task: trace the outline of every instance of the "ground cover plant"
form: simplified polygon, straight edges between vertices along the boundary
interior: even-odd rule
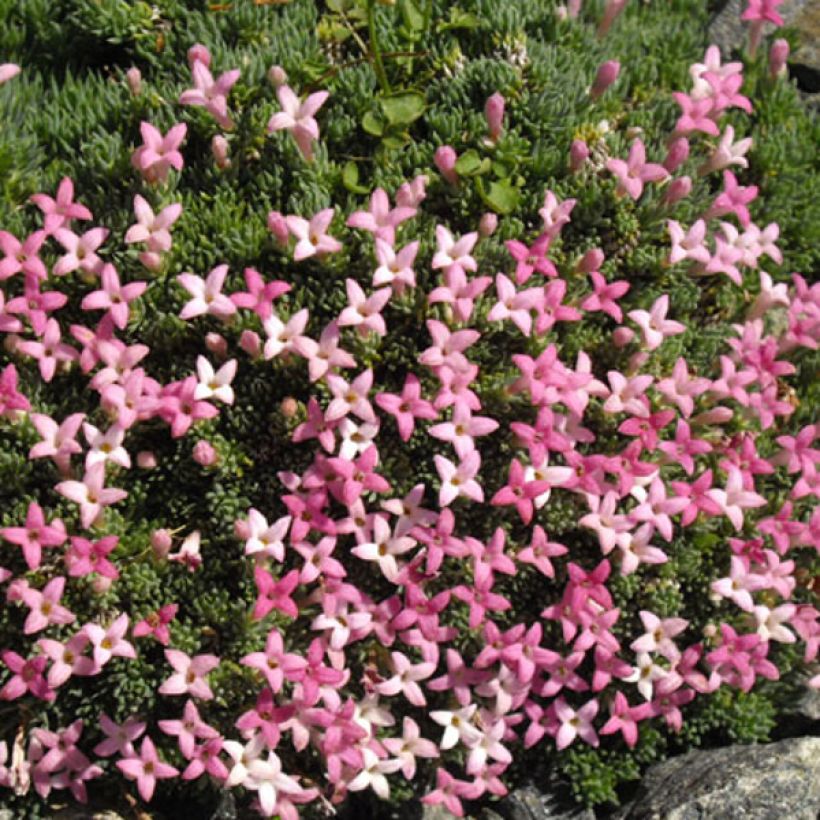
[[[743,53],[722,56],[704,37],[709,5],[701,2],[371,2],[364,0],[220,3],[0,0],[0,275],[0,575],[7,604],[0,620],[0,800],[20,816],[46,816],[73,800],[174,816],[206,817],[227,800],[248,816],[319,816],[356,800],[359,817],[416,796],[461,816],[532,773],[559,782],[578,803],[614,806],[649,763],[693,746],[768,739],[803,685],[818,687],[816,583],[820,529],[816,402],[820,316],[817,128],[783,70],[789,46],[774,0],[748,2],[749,42]]]

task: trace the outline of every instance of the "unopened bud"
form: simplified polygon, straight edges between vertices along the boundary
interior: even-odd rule
[[[286,84],[288,80],[286,72],[280,65],[273,65],[268,72],[268,80],[277,88]]]
[[[590,90],[590,95],[593,99],[597,99],[617,80],[620,70],[620,62],[612,60],[603,63],[598,69],[595,80]]]
[[[241,349],[253,358],[257,358],[261,354],[262,346],[260,338],[256,332],[249,330],[245,330],[241,333],[239,344]]]
[[[170,532],[166,529],[158,529],[151,533],[150,540],[151,546],[155,556],[159,560],[164,560],[170,552],[172,545],[172,537]]]
[[[773,42],[769,52],[769,68],[770,76],[775,79],[786,72],[786,64],[790,51],[789,42],[782,38],[778,38]]]
[[[193,446],[192,455],[195,461],[202,466],[209,467],[215,465],[218,460],[218,455],[215,449],[211,443],[205,440],[200,440]]]
[[[498,218],[496,214],[491,212],[486,212],[481,218],[479,225],[479,233],[484,237],[489,237],[494,233],[498,225]]]
[[[231,162],[229,155],[229,145],[227,140],[223,135],[219,134],[213,137],[211,143],[212,154],[218,167],[223,170],[231,166]]]
[[[590,150],[586,142],[577,138],[572,143],[570,149],[570,171],[573,173],[578,173],[587,161],[590,155]]]
[[[208,350],[212,353],[221,358],[225,358],[227,355],[227,341],[220,333],[210,332],[205,336],[205,343]]]
[[[606,0],[603,16],[597,30],[597,34],[599,38],[604,37],[608,32],[615,20],[625,8],[628,0]]]
[[[155,453],[151,451],[140,451],[137,455],[137,465],[142,469],[152,469],[156,467],[158,462]]]
[[[456,151],[449,145],[439,146],[434,155],[434,163],[444,178],[451,184],[455,185],[458,181],[458,176],[454,169],[458,157]]]
[[[295,417],[298,411],[298,401],[294,398],[289,396],[284,398],[280,404],[280,411],[284,417],[290,419]]]
[[[198,62],[202,63],[205,67],[209,67],[211,62],[211,56],[209,51],[206,46],[198,43],[188,49],[187,55],[188,63],[190,68],[193,69],[194,64]]]
[[[678,137],[670,144],[663,166],[670,174],[674,173],[689,157],[690,148],[688,139],[684,137]]]
[[[620,326],[614,330],[612,336],[615,347],[620,348],[624,347],[630,343],[635,336],[635,332],[631,328],[624,326]]]
[[[131,67],[126,73],[126,80],[132,95],[137,96],[141,93],[142,87],[142,78],[140,70],[136,67]]]
[[[252,533],[252,529],[249,522],[245,519],[236,519],[234,522],[234,533],[236,537],[242,540],[246,540],[250,538]]]
[[[505,98],[498,91],[488,98],[486,102],[484,111],[489,133],[489,139],[493,142],[497,142],[501,135],[503,130],[503,123],[505,107]]]
[[[663,203],[667,205],[671,205],[686,197],[690,194],[692,187],[692,182],[689,176],[684,176],[674,179],[669,185],[663,198]]]
[[[576,19],[580,13],[582,2],[582,0],[568,0],[566,6],[568,17],[571,19]]]
[[[277,241],[281,245],[287,245],[289,238],[289,232],[285,218],[279,211],[270,211],[267,217],[267,226]]]
[[[96,575],[92,583],[92,587],[95,593],[100,594],[106,593],[111,587],[113,583],[113,579],[102,575]]]
[[[587,251],[582,257],[578,263],[577,267],[578,271],[588,274],[592,272],[599,272],[605,260],[605,256],[602,250],[598,248],[594,248]]]

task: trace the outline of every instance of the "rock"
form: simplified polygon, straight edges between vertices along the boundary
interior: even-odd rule
[[[548,793],[542,792],[533,785],[527,785],[515,789],[493,806],[493,811],[501,816],[506,820],[595,820],[595,815],[591,810],[574,807],[567,809],[559,805],[555,799]]]
[[[698,750],[653,766],[646,775],[635,800],[617,814],[618,820],[705,820],[710,817],[731,820],[814,820],[820,815],[820,738],[807,737],[786,740],[776,743],[745,746],[733,746],[707,751]]]
[[[796,80],[799,89],[809,95],[820,93],[820,4],[815,0],[787,0],[777,9],[787,27],[797,29],[799,42],[788,60],[790,73]],[[724,58],[728,58],[732,52],[741,49],[748,41],[748,24],[739,19],[746,5],[745,0],[729,0],[714,17],[708,28],[709,42],[718,45]],[[767,23],[764,27],[764,48],[767,38],[777,27]]]

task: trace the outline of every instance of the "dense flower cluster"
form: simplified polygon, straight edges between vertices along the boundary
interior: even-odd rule
[[[782,260],[776,223],[758,227],[747,208],[759,191],[740,185],[730,167],[746,167],[750,142],[724,121],[727,110],[750,111],[740,63],[722,63],[716,46],[691,68],[692,90],[673,95],[681,111],[664,156],[650,162],[641,137],[597,170],[614,178],[617,196],[639,201],[651,186],[663,187],[667,213],[692,190],[693,179],[676,173],[691,154],[702,156],[701,176],[722,174],[723,186],[708,211],[690,225],[668,217],[669,265],[688,264],[692,278],[724,274],[732,288],[754,283],[756,294],[713,372],[696,372],[684,356],[664,370],[659,355],[669,339],[687,332],[667,294],[626,312],[619,303],[632,286],[602,273],[607,256],[595,247],[563,274],[549,254],[581,206],[546,189],[536,236],[508,241],[505,271],[481,273],[475,250],[497,227],[493,213],[462,236],[439,223],[430,267],[441,278],[423,300],[423,327],[430,340],[398,393],[383,389],[374,360],[351,352],[360,340],[376,351],[416,289],[421,243],[413,238],[430,179],[420,174],[393,193],[376,188],[366,209],[344,215],[346,226],[372,235],[372,284],[345,279],[346,305],[328,323],[316,323],[307,307],[288,311],[278,302],[293,286],[246,267],[243,290],[228,290],[229,265],[177,275],[181,319],[201,331],[203,345],[185,377],[164,384],[149,375],[152,349],[120,338],[153,281],[126,277],[105,257],[113,236],[76,197],[72,180],[34,198],[43,226],[26,238],[0,231],[0,329],[13,356],[35,361],[46,384],[74,368],[86,375],[100,412],[54,418],[20,387],[14,362],[0,372],[0,417],[13,426],[27,416],[38,434],[28,458],[52,460],[57,474],[54,489],[75,513],[65,521],[34,501],[20,525],[2,528],[3,556],[19,548],[25,571],[0,570],[8,603],[24,611],[29,652],[1,651],[5,672],[0,699],[56,701],[70,679],[102,676],[113,659],[137,662],[142,643],[162,644],[168,672],[157,694],[178,701],[178,719],[155,722],[137,713],[120,725],[100,713],[93,750],[83,739],[82,719],[62,728],[29,727],[0,762],[0,784],[22,792],[67,789],[81,802],[107,757],[149,802],[159,780],[202,778],[254,792],[262,815],[295,818],[303,804],[368,789],[384,799],[398,777],[415,778],[419,760],[434,759],[436,782],[423,799],[463,815],[463,801],[506,792],[501,778],[519,744],[598,745],[611,734],[632,748],[649,720],[680,732],[687,704],[725,686],[748,692],[759,678],[778,679],[773,645],[797,643],[807,664],[817,660],[820,617],[801,569],[820,548],[818,425],[775,437],[776,451],[762,456],[759,439],[795,411],[787,389],[795,357],[820,345],[820,286],[797,274],[777,284],[761,266]],[[279,359],[304,364],[315,391],[305,405],[282,409],[293,418],[292,440],[311,452],[307,469],[278,471],[281,494],[270,510],[251,508],[234,525],[257,591],[250,618],[267,622],[263,645],[236,659],[174,649],[175,601],[161,600],[145,619],[123,610],[83,623],[61,602],[66,586],[90,575],[100,592],[119,582],[118,537],[106,532],[106,509],[128,497],[116,484],[123,471],[154,467],[155,455],[128,446],[142,426],[163,425],[174,439],[192,435],[192,458],[205,469],[219,463],[219,450],[196,434],[198,423],[229,412],[237,400],[232,385],[239,369]],[[717,618],[704,636],[685,619],[651,611],[624,613],[613,601],[612,582],[666,563],[676,538],[711,519],[727,522],[726,574],[710,584]],[[160,270],[184,207],[153,195],[173,171],[185,173],[185,123],[163,131],[146,121],[131,163],[147,185],[133,200],[135,221],[121,239],[141,246],[139,260],[149,273]],[[518,376],[501,389],[518,414],[507,426],[492,417],[471,349],[494,323],[510,323],[527,341],[526,352],[511,355]],[[397,497],[384,474],[380,429],[394,425],[403,443],[422,435],[437,440],[436,483]],[[271,235],[291,260],[322,262],[344,247],[333,231],[335,208],[308,214],[267,214]],[[236,127],[228,103],[239,69],[212,76],[209,50],[197,44],[188,53],[193,82],[178,103],[204,108],[222,130]],[[306,163],[314,160],[324,90],[302,99],[277,71],[279,111],[269,120],[268,132],[289,131]],[[569,361],[552,337],[556,326],[605,313],[623,366],[603,373],[584,351]],[[229,733],[198,710],[216,697],[208,677],[227,661],[255,672],[255,705],[233,719]],[[197,529],[183,534],[157,528],[144,560],[176,561],[180,573],[197,573],[208,558]],[[593,566],[577,561],[573,540],[553,541],[540,514],[557,497],[579,502],[576,539],[592,538],[600,553]],[[503,581],[528,571],[549,581],[540,618],[501,628],[499,614],[516,612]],[[64,322],[67,297],[48,284],[69,275],[94,287],[77,305],[96,321]],[[476,505],[507,508],[507,527],[481,539],[463,521]],[[481,445],[501,436],[512,442],[507,477],[483,474]],[[487,145],[497,144],[504,132],[505,99],[497,93],[486,102]],[[287,771],[284,760],[310,749],[321,761],[324,783]],[[456,149],[442,145],[435,159],[445,181],[459,185]],[[482,651],[468,657],[448,612],[481,637]],[[163,761],[155,745],[163,735],[176,738],[184,769]],[[590,149],[578,139],[569,162],[573,173],[593,173]],[[589,94],[600,96],[618,79],[618,64],[604,64]],[[751,2],[745,19],[778,22],[773,3]],[[604,35],[626,4],[609,1],[599,31]],[[568,297],[568,275],[589,279],[581,298]],[[774,505],[764,482],[772,475],[788,490]],[[214,161],[227,168],[227,142],[213,141]],[[460,583],[447,584],[449,566],[458,567]],[[0,66],[0,83],[14,76],[14,67]]]

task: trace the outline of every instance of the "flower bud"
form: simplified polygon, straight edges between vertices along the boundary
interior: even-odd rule
[[[624,326],[620,326],[614,330],[612,336],[615,347],[620,348],[624,347],[630,343],[635,336],[635,332],[631,328]]]
[[[650,354],[646,351],[638,351],[629,358],[627,370],[628,374],[635,374],[645,365],[649,358]]]
[[[587,251],[580,260],[577,266],[578,271],[588,274],[594,271],[598,272],[605,261],[605,256],[602,250],[598,248],[594,248]]]
[[[605,36],[616,19],[624,9],[629,0],[606,0],[603,16],[597,30],[598,37],[601,38]]]
[[[279,65],[274,65],[269,70],[267,75],[270,82],[277,88],[286,84],[288,80],[285,70]]]
[[[156,271],[160,269],[162,265],[162,253],[151,251],[145,251],[140,253],[138,257],[140,262],[150,271]]]
[[[458,157],[456,151],[449,145],[439,146],[434,155],[434,163],[447,182],[454,185],[458,183],[458,176],[454,169]]]
[[[678,137],[670,144],[663,166],[670,174],[674,173],[688,158],[690,148],[688,139],[684,137]]]
[[[582,0],[568,0],[566,6],[568,17],[571,19],[576,19],[580,13],[582,2]]]
[[[479,225],[479,232],[482,237],[489,237],[494,233],[498,225],[498,218],[496,214],[491,212],[486,212],[481,218]]]
[[[689,424],[693,427],[704,424],[724,424],[732,419],[734,412],[729,408],[722,406],[718,406],[692,417]]]
[[[252,533],[252,529],[249,522],[245,519],[236,519],[234,522],[234,533],[236,537],[242,540],[246,540],[250,538]]]
[[[503,123],[505,107],[505,98],[498,91],[488,98],[486,102],[484,111],[489,133],[489,138],[493,143],[497,142],[501,135],[503,130]]]
[[[167,558],[172,546],[172,537],[170,532],[166,529],[158,529],[151,533],[150,540],[151,546],[155,556],[159,560],[163,560]]]
[[[223,170],[231,166],[231,162],[229,155],[229,145],[227,140],[223,135],[219,134],[213,137],[211,143],[211,150],[217,166]]]
[[[140,70],[136,67],[131,67],[126,73],[126,80],[132,95],[137,96],[141,93],[142,87],[142,79]]]
[[[692,188],[692,182],[689,176],[683,176],[673,180],[668,187],[662,201],[667,205],[671,205],[688,196]]]
[[[410,182],[403,183],[399,188],[396,194],[396,206],[401,207],[417,208],[426,197],[426,187],[429,182],[428,175],[418,175]]]
[[[95,593],[100,594],[106,593],[111,587],[113,583],[113,579],[105,576],[96,575],[92,583],[92,587]]]
[[[578,173],[583,167],[590,155],[590,150],[586,142],[577,138],[572,143],[570,149],[570,161],[569,165],[571,173]]]
[[[210,332],[205,336],[205,343],[208,350],[212,353],[221,358],[225,358],[227,355],[227,341],[220,333]]]
[[[294,398],[289,396],[284,398],[280,404],[280,411],[284,417],[290,419],[296,416],[298,409],[298,401]]]
[[[192,455],[195,461],[202,466],[207,467],[214,466],[218,460],[218,455],[212,444],[206,440],[200,440],[193,446]]]
[[[778,38],[773,42],[769,52],[769,70],[771,78],[775,79],[786,72],[786,64],[790,51],[789,42],[782,38]]]
[[[195,63],[198,62],[202,63],[205,67],[209,67],[211,62],[211,56],[209,51],[206,46],[197,43],[188,50],[187,57],[190,69],[193,69]]]
[[[255,332],[250,330],[245,330],[241,333],[239,344],[241,349],[254,358],[260,357],[262,346],[259,335]]]
[[[146,451],[139,451],[136,457],[138,467],[142,469],[152,469],[156,467],[158,462],[154,452],[145,450]]]
[[[620,70],[620,62],[612,60],[603,63],[598,69],[595,80],[590,90],[590,95],[593,99],[597,99],[617,80]]]
[[[277,241],[280,245],[287,245],[289,238],[289,233],[285,217],[279,211],[270,211],[267,217],[267,226],[274,236]]]

